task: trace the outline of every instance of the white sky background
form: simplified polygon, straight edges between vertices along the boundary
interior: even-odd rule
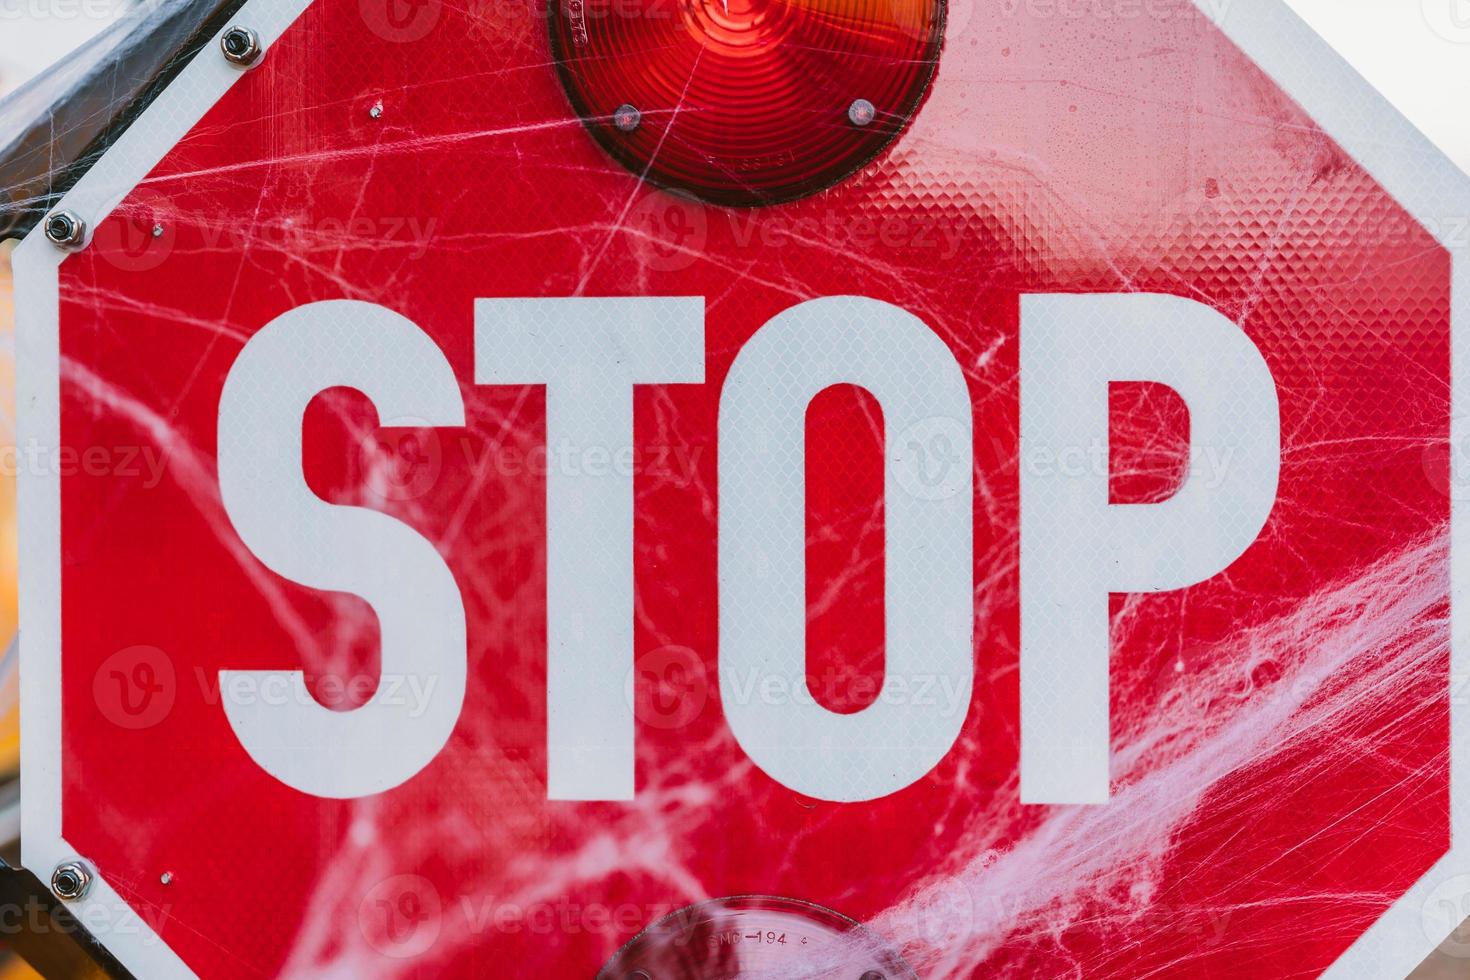
[[[1362,73],[1464,168],[1470,171],[1470,0],[1288,0],[1294,8]],[[108,25],[125,7],[128,0],[0,0],[0,91],[3,95]]]
[[[127,0],[0,0],[0,96],[4,95],[68,53],[114,21],[127,8]]]
[[[1463,168],[1470,172],[1470,0],[1287,0],[1294,9],[1412,121]]]

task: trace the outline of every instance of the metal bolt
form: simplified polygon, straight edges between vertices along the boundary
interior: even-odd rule
[[[87,230],[85,222],[73,212],[59,211],[52,214],[46,219],[44,230],[47,239],[59,248],[68,251],[76,251],[85,245]]]
[[[370,117],[375,120],[381,118],[384,111],[384,107],[382,101],[380,100],[370,107],[369,112]]]
[[[78,861],[62,863],[54,870],[51,880],[52,889],[58,897],[70,901],[81,899],[85,896],[91,885],[92,874],[86,866]]]
[[[259,37],[254,30],[244,27],[236,26],[228,29],[221,38],[221,49],[226,59],[234,65],[244,68],[250,68],[258,62],[263,52]]]
[[[172,883],[173,877],[172,872],[165,872],[160,875],[160,883],[166,886]]]
[[[623,104],[614,111],[612,117],[614,126],[621,132],[630,133],[638,129],[641,123],[641,112],[631,104]]]
[[[853,101],[850,105],[847,112],[849,120],[854,126],[865,127],[871,124],[876,117],[876,109],[872,102],[865,99],[860,98]]]

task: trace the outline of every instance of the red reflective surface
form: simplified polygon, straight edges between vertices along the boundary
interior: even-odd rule
[[[1448,255],[1188,5],[1135,20],[952,11],[944,60],[924,110],[893,148],[832,192],[770,209],[723,211],[652,190],[609,161],[567,106],[542,19],[525,10],[445,6],[425,36],[395,35],[351,4],[317,3],[134,194],[171,229],[154,251],[95,245],[62,265],[63,438],[70,445],[136,449],[137,468],[76,469],[62,476],[66,835],[203,976],[589,976],[660,915],[716,895],[765,894],[810,901],[862,922],[923,976],[1296,976],[1323,970],[1448,847]],[[931,774],[904,791],[866,804],[803,799],[755,769],[729,735],[716,684],[716,409],[720,385],[742,343],[768,318],[802,300],[836,294],[870,295],[912,311],[940,335],[963,366],[975,412],[975,691],[958,744]],[[1210,304],[1242,324],[1269,364],[1280,394],[1283,458],[1278,502],[1262,536],[1225,574],[1180,592],[1113,597],[1113,800],[1105,807],[1022,807],[1017,791],[1017,476],[1030,461],[1017,439],[1017,297],[1053,291],[1168,291]],[[248,761],[226,723],[215,678],[219,669],[303,668],[319,682],[377,672],[376,620],[362,601],[277,580],[242,550],[220,506],[213,459],[220,383],[243,343],[274,317],[307,301],[347,297],[385,304],[432,335],[462,380],[464,429],[379,431],[362,396],[332,391],[307,412],[308,480],[327,499],[387,509],[433,540],[458,581],[469,618],[470,687],[458,729],[440,758],[404,787],[358,803],[312,799],[279,784]],[[638,798],[626,804],[546,801],[544,565],[543,398],[538,390],[472,384],[472,302],[477,296],[701,295],[707,298],[706,384],[641,389],[635,400]],[[814,407],[807,424],[835,434],[807,512],[813,568],[860,570],[821,607],[809,580],[809,673],[850,680],[877,669],[882,560],[873,485],[874,422],[865,399],[841,390]],[[1166,402],[1126,389],[1113,397],[1114,499],[1149,499],[1168,490],[1186,421]],[[171,699],[151,724],[130,728],[94,680],[124,650]],[[383,495],[366,485],[388,459],[413,492]],[[862,704],[844,680],[829,706]]]

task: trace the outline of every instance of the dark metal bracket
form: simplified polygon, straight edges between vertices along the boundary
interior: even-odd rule
[[[75,918],[35,875],[0,861],[0,939],[45,977],[57,980],[131,980],[132,976]]]
[[[0,239],[26,234],[87,171],[242,5],[244,0],[164,0],[124,20],[0,102]]]

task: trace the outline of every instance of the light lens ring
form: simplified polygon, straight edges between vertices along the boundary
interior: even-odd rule
[[[557,0],[550,19],[553,50],[561,80],[573,107],[599,144],[625,168],[649,181],[711,203],[733,206],[759,206],[797,199],[834,185],[867,165],[897,138],[921,106],[937,69],[945,17],[945,0]],[[870,121],[856,124],[849,111],[859,101],[875,108]],[[636,109],[638,125],[627,127],[628,108]]]

